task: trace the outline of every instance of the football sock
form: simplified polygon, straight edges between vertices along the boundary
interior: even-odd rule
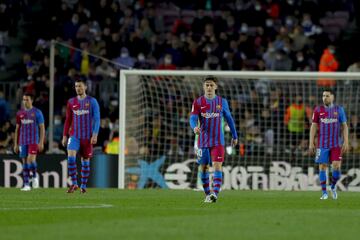
[[[77,185],[77,172],[76,157],[74,156],[68,156],[68,175],[71,177],[72,185]]]
[[[206,195],[210,194],[209,178],[209,172],[201,172],[201,179],[203,186],[204,191]]]
[[[87,182],[90,174],[90,161],[82,161],[81,164],[82,164],[81,175],[81,188],[85,189],[86,187]]]
[[[26,163],[24,163],[23,166],[23,174],[24,182],[24,186],[29,186],[29,176],[30,164]]]
[[[335,189],[335,186],[340,177],[340,170],[333,170],[332,172],[332,176],[331,189]]]
[[[217,196],[219,192],[221,187],[222,181],[222,171],[215,171],[214,174],[214,180],[213,187],[214,185],[213,191]]]
[[[34,161],[30,163],[30,169],[32,173],[32,178],[36,178],[37,177],[36,173],[37,175],[37,163]]]
[[[319,178],[322,190],[323,193],[327,193],[326,188],[326,171],[324,170],[320,170],[319,173]]]

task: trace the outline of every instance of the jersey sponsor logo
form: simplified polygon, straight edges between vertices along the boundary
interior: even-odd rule
[[[80,115],[78,116],[82,115],[89,114],[89,110],[73,110],[73,113],[76,115]]]
[[[24,124],[30,124],[34,123],[34,120],[30,119],[21,119],[21,123]]]
[[[201,113],[201,116],[205,118],[215,118],[220,116],[220,113],[213,113],[215,112],[210,113],[206,112],[207,113]]]
[[[206,106],[201,106],[201,110],[202,109],[206,108]]]
[[[337,118],[327,118],[319,120],[323,123],[327,124],[331,123],[335,123],[339,121],[338,120]]]

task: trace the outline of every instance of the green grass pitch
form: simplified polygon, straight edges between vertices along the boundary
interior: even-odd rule
[[[339,192],[339,199],[335,201],[330,198],[324,201],[319,200],[320,192],[246,191],[225,191],[221,192],[218,202],[211,204],[203,203],[203,193],[187,190],[129,190],[107,189],[89,189],[89,193],[80,196],[79,192],[72,194],[66,194],[64,189],[37,189],[30,192],[22,192],[18,189],[10,189],[0,188],[0,240],[11,239],[67,239],[71,240],[84,239],[170,239],[215,239],[219,240],[230,239],[282,239],[291,240],[332,239],[343,240],[360,238],[360,193]]]

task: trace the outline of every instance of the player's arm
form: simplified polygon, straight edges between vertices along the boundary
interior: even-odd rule
[[[94,123],[92,127],[92,131],[91,144],[96,144],[97,142],[97,138],[100,126],[100,108],[98,103],[96,99],[94,98],[92,98],[92,104],[91,102],[92,109],[92,113],[93,123]]]
[[[319,118],[319,113],[318,108],[315,108],[313,112],[311,128],[310,126],[309,149],[310,154],[315,154],[316,146],[315,140],[316,134],[318,130]]]
[[[69,101],[67,104],[66,114],[66,118],[65,120],[63,132],[62,145],[65,147],[67,143],[67,141],[70,125],[71,127],[72,116],[72,112],[71,107]]]
[[[236,130],[234,121],[230,111],[228,103],[226,99],[223,99],[222,104],[223,102],[223,111],[225,119],[229,127],[232,134],[232,144],[233,146],[237,145],[238,139],[237,131]]]
[[[200,134],[200,127],[198,125],[198,116],[200,113],[200,109],[195,100],[193,103],[189,121],[190,122],[190,126],[194,133],[196,134]]]
[[[341,129],[341,133],[343,140],[344,141],[341,149],[342,153],[343,153],[347,152],[349,148],[348,133],[348,126],[346,122],[344,122],[343,124],[342,122]]]
[[[347,121],[344,109],[341,106],[340,110],[339,115],[341,126],[341,135],[344,141],[342,146],[341,151],[343,153],[347,152],[349,148],[348,133],[348,128]]]
[[[39,133],[40,131],[39,138],[39,142],[38,147],[40,152],[42,152],[44,148],[45,135],[45,131],[44,118],[42,113],[40,112],[42,111],[37,111],[37,121],[39,128]]]
[[[309,147],[310,154],[314,154],[316,149],[316,145],[315,140],[316,134],[318,130],[318,124],[313,122],[311,125],[310,130]]]
[[[17,154],[19,151],[18,138],[19,134],[20,124],[18,123],[17,122],[15,130],[14,143],[14,152]]]

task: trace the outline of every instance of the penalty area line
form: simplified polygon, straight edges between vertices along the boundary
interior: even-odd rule
[[[39,207],[30,207],[12,208],[0,208],[0,211],[8,211],[15,210],[13,211],[20,210],[24,211],[31,210],[45,210],[64,209],[88,209],[107,208],[111,208],[114,206],[110,204],[99,204],[97,205],[86,205],[80,206],[82,205],[74,206],[57,206]]]

